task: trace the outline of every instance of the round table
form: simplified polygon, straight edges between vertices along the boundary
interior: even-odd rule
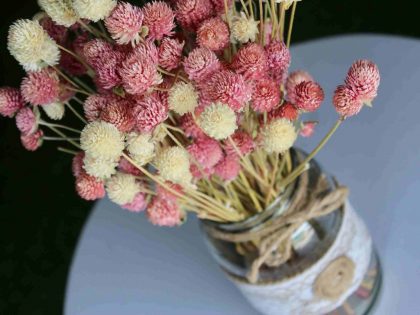
[[[355,35],[327,38],[297,45],[292,48],[292,70],[305,69],[322,85],[326,93],[326,100],[318,112],[307,117],[320,121],[315,135],[308,139],[300,139],[298,145],[305,150],[310,150],[334,122],[337,116],[331,105],[332,93],[337,85],[342,83],[348,68],[355,59],[364,58],[372,59],[378,64],[382,78],[379,93],[372,109],[366,108],[356,117],[347,120],[316,159],[342,183],[351,187],[351,202],[368,225],[381,259],[384,275],[382,291],[374,315],[420,314],[420,305],[417,298],[420,279],[420,256],[418,241],[420,237],[420,87],[420,41],[398,37],[367,35]],[[174,315],[178,314],[211,315],[217,314],[242,315],[258,314],[225,277],[207,251],[195,218],[191,216],[186,224],[178,228],[161,228],[150,225],[143,214],[134,214],[123,210],[105,199],[96,204],[82,232],[69,274],[65,305],[65,315]]]

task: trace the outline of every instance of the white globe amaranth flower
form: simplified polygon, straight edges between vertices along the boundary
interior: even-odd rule
[[[170,109],[181,115],[194,111],[198,104],[198,94],[194,87],[191,83],[179,82],[174,84],[169,91],[168,100],[169,109]]]
[[[165,138],[167,135],[167,130],[164,124],[162,123],[158,125],[157,125],[153,131],[152,133],[152,137],[156,144],[157,143],[162,142]]]
[[[117,4],[117,0],[73,0],[73,7],[78,15],[82,18],[90,20],[94,22],[104,19],[109,16],[111,12]]]
[[[297,133],[295,128],[291,122],[287,119],[281,118],[272,121],[263,127],[261,131],[261,144],[264,149],[269,153],[282,153],[291,148],[293,145],[297,137]]]
[[[245,43],[249,41],[254,42],[259,31],[258,26],[259,22],[251,18],[248,19],[242,11],[241,14],[242,15],[234,17],[232,22],[231,29],[231,41],[234,43],[238,42]]]
[[[89,155],[96,158],[109,159],[113,160],[120,157],[125,147],[124,136],[113,124],[102,121],[95,121],[86,125],[81,134],[80,140],[81,148]]]
[[[140,191],[140,184],[136,180],[135,176],[121,172],[117,172],[117,173],[107,180],[105,186],[108,196],[110,200],[120,205],[123,205],[132,202],[135,197]]]
[[[65,26],[69,27],[76,23],[79,18],[72,5],[72,0],[38,0],[39,5],[50,17],[56,24]]]
[[[211,104],[204,109],[200,116],[198,120],[198,124],[205,133],[209,136],[218,140],[225,139],[234,133],[237,128],[237,124],[236,122],[237,118],[235,113],[230,107],[225,104],[218,102]]]
[[[188,152],[184,149],[180,147],[168,147],[159,152],[154,161],[157,168],[161,177],[166,180],[183,185],[184,186],[188,186],[192,179],[192,175],[190,171],[190,165],[189,156]]]
[[[53,120],[61,120],[63,117],[65,113],[65,107],[63,103],[59,102],[54,102],[49,104],[41,106],[42,108],[45,112],[48,117]]]
[[[53,66],[58,64],[60,57],[60,51],[57,45],[37,21],[25,19],[18,20],[10,26],[8,36],[8,49],[13,57],[21,64],[26,71],[38,71],[47,66]]]
[[[86,153],[83,162],[83,167],[87,174],[102,179],[106,179],[110,177],[116,173],[116,168],[118,164],[118,159],[112,159],[96,158]]]
[[[153,140],[150,134],[146,133],[140,134],[133,132],[126,136],[127,149],[131,157],[136,163],[142,166],[153,160],[155,156],[155,145]]]

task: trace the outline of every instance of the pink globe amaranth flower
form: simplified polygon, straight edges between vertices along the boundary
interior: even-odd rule
[[[34,112],[33,111],[30,107],[24,107],[19,110],[16,115],[16,124],[17,128],[21,131],[22,134],[26,135],[34,133],[37,130],[38,126],[37,119]]]
[[[213,6],[210,0],[178,0],[176,3],[176,16],[178,21],[182,27],[190,31],[196,31],[200,24],[204,21],[213,16],[214,12]]]
[[[21,87],[21,92],[24,100],[34,105],[46,105],[51,103],[57,100],[59,96],[60,90],[60,83],[59,78],[56,72],[48,68],[45,68],[38,72],[29,72],[22,82]]]
[[[196,139],[197,138],[204,137],[206,136],[204,132],[202,130],[196,123],[191,113],[188,113],[181,116],[180,121],[180,125],[186,136],[189,137]]]
[[[219,17],[215,17],[204,21],[199,27],[197,31],[197,42],[199,46],[204,47],[216,52],[221,51],[226,48],[229,43],[229,29],[227,24]]]
[[[35,132],[30,134],[21,134],[20,138],[22,144],[26,150],[30,151],[34,151],[38,149],[42,144],[43,140],[43,131],[39,129]]]
[[[24,106],[24,102],[21,94],[19,90],[15,88],[7,87],[4,87],[0,88],[0,115],[12,118],[16,113],[16,112]]]
[[[298,110],[296,109],[294,105],[289,102],[285,102],[285,103],[269,112],[267,117],[269,122],[275,119],[285,118],[291,121],[295,121],[298,118],[299,114]]]
[[[203,81],[212,74],[216,72],[221,68],[221,64],[214,52],[207,48],[202,47],[200,48],[196,48],[190,52],[188,56],[183,63],[184,69],[190,80],[198,82],[202,82]]]
[[[218,101],[228,105],[232,109],[237,112],[242,110],[246,102],[250,100],[251,94],[251,89],[246,83],[242,75],[227,70],[223,70],[213,74],[207,81],[202,84],[201,89],[202,96],[204,101],[209,103]]]
[[[140,132],[147,132],[151,131],[159,124],[167,119],[168,115],[168,107],[164,104],[156,93],[152,93],[143,97],[136,102],[133,109],[133,113],[135,120],[135,128]]]
[[[380,82],[380,74],[378,68],[376,64],[369,60],[358,60],[353,63],[348,72],[347,76],[345,80],[346,85],[351,86],[363,103],[369,103],[377,96],[377,92]]]
[[[153,41],[148,40],[148,41],[138,44],[133,50],[133,54],[141,55],[144,59],[146,57],[150,59],[153,64],[157,65],[159,61],[159,51]]]
[[[73,157],[72,162],[72,174],[76,177],[77,177],[83,173],[84,171],[83,167],[84,163],[83,161],[85,154],[83,151],[80,151]]]
[[[119,2],[108,17],[105,20],[105,25],[112,38],[119,44],[125,44],[130,43],[137,44],[140,40],[140,31],[142,26],[143,18],[143,14],[140,7],[134,6],[129,3],[125,2]]]
[[[268,66],[270,73],[273,79],[282,84],[284,80],[285,80],[290,63],[291,59],[290,52],[284,42],[278,41],[273,41],[264,47],[267,55]]]
[[[210,0],[210,1],[213,5],[216,14],[221,14],[225,13],[225,0]],[[233,0],[226,0],[228,9],[232,6]]]
[[[61,45],[63,45],[66,41],[68,37],[68,29],[64,26],[56,24],[49,16],[46,16],[39,20],[39,23],[42,27],[54,41]]]
[[[182,222],[185,216],[184,212],[180,209],[177,202],[169,199],[165,199],[157,197],[154,197],[148,207],[146,211],[147,216],[150,222],[155,225],[171,227],[180,225]]]
[[[189,145],[187,149],[192,158],[200,164],[204,168],[210,168],[217,164],[223,156],[223,152],[221,147],[218,141],[209,137],[200,137],[194,141],[191,145]]]
[[[287,97],[290,102],[295,103],[296,99],[296,96],[295,89],[298,84],[304,81],[314,81],[311,75],[310,74],[304,71],[298,70],[298,71],[291,72],[287,78],[285,86],[287,94]]]
[[[165,36],[169,36],[173,34],[173,29],[175,25],[174,21],[175,15],[171,8],[165,2],[159,1],[155,1],[147,4],[143,8],[143,13],[144,15],[143,24],[148,27],[148,37],[153,40],[161,40]]]
[[[236,155],[227,155],[216,165],[215,170],[215,175],[219,176],[223,181],[230,181],[235,179],[238,175],[241,169],[241,167],[239,161],[239,157]]]
[[[201,167],[200,165],[200,169],[195,163],[191,163],[190,167],[190,171],[194,179],[199,180],[204,179],[208,179],[213,175],[215,170],[214,166],[212,167]]]
[[[117,127],[117,129],[124,133],[129,132],[133,129],[135,124],[135,120],[132,114],[132,109],[130,103],[125,100],[115,98],[114,100],[110,100],[110,102],[104,107],[100,113],[100,120],[110,123]]]
[[[302,137],[311,137],[313,134],[315,130],[317,123],[312,121],[308,121],[303,123],[303,127],[301,128],[300,132],[299,132]]]
[[[108,102],[108,100],[106,96],[97,94],[93,94],[93,95],[88,96],[85,101],[83,107],[85,116],[88,122],[91,122],[96,120],[99,119],[101,111],[107,106]]]
[[[255,144],[251,136],[247,132],[243,131],[236,131],[231,137],[234,143],[235,143],[236,149],[235,148],[230,141],[225,141],[225,148],[224,148],[227,155],[238,155],[237,149],[239,150],[242,156],[244,156],[252,152],[255,148]]]
[[[260,112],[266,112],[270,111],[279,104],[281,96],[280,88],[278,84],[274,81],[270,79],[261,79],[256,81],[253,89],[251,106],[255,111]]]
[[[156,190],[158,198],[163,199],[167,199],[171,201],[176,201],[180,198],[177,195],[170,191],[160,185],[156,185]],[[178,193],[178,194],[183,196],[185,194],[182,187],[178,184],[173,183],[169,181],[165,181],[165,185]]]
[[[344,117],[349,117],[355,115],[360,112],[363,106],[363,102],[359,97],[359,95],[353,86],[341,85],[336,88],[334,93],[333,100],[333,104],[338,114]]]
[[[122,157],[121,157],[119,161],[118,168],[119,171],[124,173],[129,174],[136,176],[138,176],[142,175],[142,173],[139,169],[129,162],[126,158]]]
[[[268,62],[266,54],[263,48],[258,44],[254,43],[250,43],[240,48],[234,57],[232,63],[232,68],[238,73],[243,75],[246,80],[254,80],[263,78],[267,76],[268,69],[267,62]]]
[[[324,93],[322,87],[317,83],[313,81],[304,81],[300,83],[295,87],[295,92],[296,96],[294,105],[297,109],[308,112],[312,112],[318,109],[324,99]]]
[[[122,84],[127,93],[141,95],[150,89],[153,85],[161,83],[161,78],[157,71],[157,66],[154,64],[152,59],[146,55],[138,54],[140,53],[133,52],[122,62],[121,67],[117,70],[122,80]]]
[[[163,69],[170,71],[179,67],[182,57],[182,53],[184,45],[184,41],[179,41],[178,39],[165,37],[162,41],[159,47],[159,54],[158,58],[159,64]]]
[[[76,177],[75,187],[77,192],[80,197],[86,200],[94,200],[102,198],[105,196],[105,189],[103,181],[91,176],[84,172],[83,172]]]
[[[113,48],[111,44],[104,40],[100,39],[93,39],[86,43],[83,47],[83,55],[88,64],[96,70],[98,69],[99,65],[103,63],[103,59],[107,59],[111,55],[115,53]]]
[[[132,212],[140,212],[145,210],[147,205],[147,202],[144,193],[138,192],[140,193],[137,193],[133,200],[129,203],[127,203],[121,206],[124,209],[128,210]]]

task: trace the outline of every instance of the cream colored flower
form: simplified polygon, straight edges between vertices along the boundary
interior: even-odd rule
[[[60,58],[60,52],[58,46],[54,41],[41,26],[38,22],[26,19],[18,20],[10,26],[8,36],[8,48],[11,54],[23,67],[27,71],[38,71],[44,67],[48,66],[53,66],[57,64]]]
[[[190,172],[190,165],[188,152],[184,149],[179,147],[168,147],[159,152],[155,159],[155,164],[158,170],[160,175],[163,179],[171,181],[185,186],[189,185],[192,179],[192,176]]]
[[[155,142],[157,143],[162,142],[167,135],[167,131],[165,125],[161,123],[162,124],[157,125],[154,129],[152,133],[152,137]]]
[[[237,128],[236,120],[237,118],[235,112],[228,106],[220,102],[216,102],[206,107],[200,116],[198,120],[198,124],[207,135],[218,140],[225,139],[234,133]]]
[[[39,6],[50,16],[53,21],[59,25],[63,25],[64,26],[69,27],[75,23],[76,23],[79,18],[72,6],[72,0],[38,0]]]
[[[118,172],[106,181],[106,189],[109,199],[118,204],[123,205],[132,202],[135,197],[140,191],[140,186],[136,179],[134,175]]]
[[[82,18],[88,19],[94,22],[104,19],[109,16],[111,12],[117,4],[117,0],[73,0],[73,7],[78,15]]]
[[[259,22],[251,18],[249,20],[242,11],[240,17],[234,17],[232,22],[231,29],[231,41],[235,43],[237,41],[241,43],[245,43],[249,41],[255,42],[258,32],[259,34],[258,26]]]
[[[275,152],[276,153],[282,153],[291,148],[293,145],[297,137],[297,133],[294,126],[289,120],[285,119],[278,119],[269,123],[263,127],[261,131],[262,141],[261,143],[263,148],[269,153]]]
[[[125,147],[123,134],[112,124],[102,121],[95,121],[88,124],[82,131],[80,141],[81,147],[85,152],[93,157],[98,158],[114,160],[120,157]]]
[[[54,102],[47,105],[43,105],[42,108],[45,112],[48,117],[53,120],[60,120],[63,118],[65,111],[65,107],[63,103],[59,102]]]
[[[127,149],[134,161],[141,166],[142,166],[153,160],[155,153],[155,145],[152,138],[150,134],[146,133],[140,134],[132,132],[133,133],[128,134],[126,138]]]
[[[198,104],[198,94],[195,89],[193,85],[189,83],[179,82],[171,86],[173,87],[169,90],[168,103],[170,109],[181,115],[194,111]]]
[[[105,179],[110,177],[116,173],[116,167],[118,164],[118,159],[112,159],[96,158],[86,154],[83,160],[83,167],[87,174],[101,179]]]

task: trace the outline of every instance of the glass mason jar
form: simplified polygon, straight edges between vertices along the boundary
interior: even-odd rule
[[[233,233],[239,233],[258,230],[283,213],[287,208],[296,190],[296,184],[300,179],[299,177],[293,184],[289,185],[277,199],[264,211],[241,222],[225,224],[202,220],[201,225],[206,241],[212,255],[226,274],[236,285],[253,306],[263,314],[270,315],[291,315],[350,314],[355,315],[368,314],[374,305],[381,285],[381,270],[379,260],[366,227],[347,201],[343,206],[326,215],[314,218],[301,224],[292,234],[292,255],[286,262],[276,267],[264,265],[259,270],[258,280],[254,283],[249,282],[247,275],[256,253],[252,251],[241,250],[243,244],[222,240],[214,237],[210,230]],[[320,176],[325,176],[320,167],[315,161],[311,161],[308,173],[307,189],[311,190]],[[297,154],[305,154],[298,151],[292,151],[293,164],[297,165]],[[329,177],[329,187],[334,188],[334,183]]]

